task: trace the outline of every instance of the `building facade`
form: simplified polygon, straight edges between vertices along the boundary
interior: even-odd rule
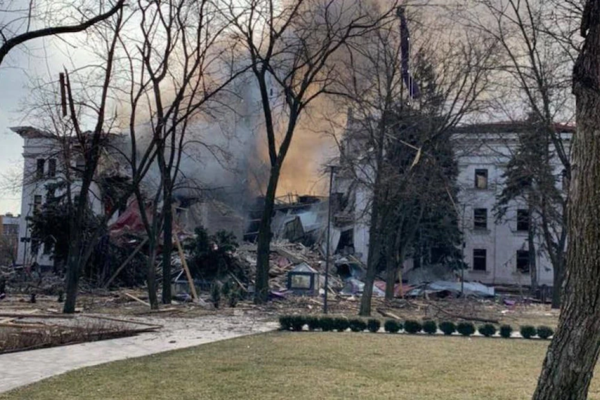
[[[464,239],[463,258],[468,267],[464,272],[465,279],[491,285],[531,285],[529,242],[529,224],[536,224],[540,221],[529,214],[530,210],[524,202],[517,200],[509,202],[505,215],[499,220],[496,215],[498,199],[505,184],[503,177],[508,163],[518,146],[520,135],[527,126],[521,123],[497,123],[472,125],[458,128],[452,137],[454,151],[459,170],[457,181],[459,192],[456,204],[459,223]],[[366,162],[360,168],[352,167],[352,171],[342,168],[336,177],[333,194],[344,199],[338,209],[334,222],[331,245],[341,253],[345,247],[365,264],[369,251],[369,226],[371,194],[369,174],[373,175],[372,170]],[[535,229],[535,265],[539,285],[553,286],[553,266],[544,250],[545,245],[540,229]],[[344,138],[341,159],[362,157],[368,159],[364,152],[368,147],[360,134]],[[557,187],[561,191],[566,190],[561,163],[555,155],[554,148],[550,145],[551,163]],[[563,147],[569,151],[574,128],[569,126],[557,126]],[[407,259],[403,266],[404,274],[414,268],[413,260]],[[357,174],[364,175],[357,180]]]
[[[51,245],[40,243],[31,237],[31,231],[27,220],[47,202],[65,193],[65,189],[60,186],[56,189],[58,182],[68,183],[73,197],[77,196],[81,186],[81,174],[85,166],[84,160],[78,142],[73,138],[67,138],[30,127],[15,127],[10,129],[24,139],[23,151],[24,164],[18,239],[17,265],[31,266],[34,262],[43,267],[53,267]],[[93,182],[90,190],[89,203],[93,212],[100,215],[104,212],[105,199],[97,182]],[[121,168],[111,161],[111,156],[105,154],[98,165],[99,174],[111,169],[117,169]]]

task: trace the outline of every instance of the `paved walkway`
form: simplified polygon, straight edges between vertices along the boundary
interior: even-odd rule
[[[194,319],[171,318],[167,319],[153,319],[152,321],[165,326],[159,332],[140,334],[139,336],[37,350],[0,355],[0,393],[56,375],[84,367],[120,360],[148,355],[252,334],[270,331],[277,328],[277,323],[270,323],[244,316],[238,317],[205,317]]]

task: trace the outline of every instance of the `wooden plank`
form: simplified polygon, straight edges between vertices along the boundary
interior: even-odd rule
[[[8,318],[0,320],[0,324],[5,324],[16,320],[19,318],[11,317],[13,318]],[[37,309],[33,309],[35,310],[29,310],[29,311],[22,313],[29,315],[37,313],[39,310]]]
[[[3,323],[5,324],[0,324],[0,328],[24,329],[50,329],[58,326],[56,325],[32,324],[21,324],[7,323]]]
[[[175,241],[182,264],[189,284],[193,300],[197,302],[198,301],[198,297],[194,283],[189,269],[187,263],[181,244],[178,237],[177,233],[173,234]]]
[[[124,293],[124,295],[136,301],[149,307],[150,307],[150,304],[142,300],[135,296],[128,293]]]
[[[0,317],[14,318],[18,319],[19,318],[28,318],[51,319],[70,319],[74,318],[74,315],[68,314],[42,314],[20,313],[8,313],[0,312]]]
[[[148,238],[145,238],[134,250],[127,258],[119,267],[107,282],[104,286],[105,289],[109,287],[109,286],[112,282],[119,274],[122,270],[129,263],[142,248],[146,243],[148,240]]]
[[[148,323],[123,319],[110,317],[103,316],[90,314],[85,314],[85,317],[93,318],[111,321],[118,322],[141,325],[146,326],[160,328],[164,327],[162,326],[164,325],[154,324]]]

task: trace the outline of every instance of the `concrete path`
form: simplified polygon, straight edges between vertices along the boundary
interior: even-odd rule
[[[139,336],[88,343],[8,354],[0,356],[0,393],[56,375],[84,367],[120,360],[148,355],[252,334],[271,331],[277,328],[277,323],[271,323],[245,316],[237,317],[203,317],[194,319],[168,318],[163,319],[153,318],[152,321],[165,326],[159,332],[140,334]]]

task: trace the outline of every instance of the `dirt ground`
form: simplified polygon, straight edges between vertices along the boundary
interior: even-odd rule
[[[196,304],[175,302],[170,305],[162,305],[159,311],[151,311],[149,307],[126,296],[125,293],[133,295],[144,301],[147,297],[142,290],[122,290],[95,294],[85,294],[80,296],[77,305],[82,315],[89,314],[99,314],[120,317],[143,317],[148,320],[167,317],[186,318],[195,318],[205,316],[259,316],[263,318],[275,320],[281,314],[321,314],[323,309],[322,298],[314,297],[289,296],[285,299],[274,300],[265,305],[257,306],[248,300],[239,302],[235,308],[224,306],[218,309],[207,309]],[[382,299],[374,298],[371,316],[385,318],[379,311],[392,314],[402,319],[469,320],[476,322],[491,322],[516,326],[523,325],[545,325],[556,327],[558,320],[558,310],[552,310],[549,305],[521,302],[505,304],[501,297],[492,300],[484,299],[397,299],[386,305]],[[63,304],[57,302],[56,296],[38,296],[35,304],[28,303],[29,297],[25,295],[11,295],[0,301],[0,312],[30,312],[35,309],[42,313],[60,313]],[[337,295],[329,298],[329,314],[353,316],[357,315],[360,301],[359,297],[346,297]]]

